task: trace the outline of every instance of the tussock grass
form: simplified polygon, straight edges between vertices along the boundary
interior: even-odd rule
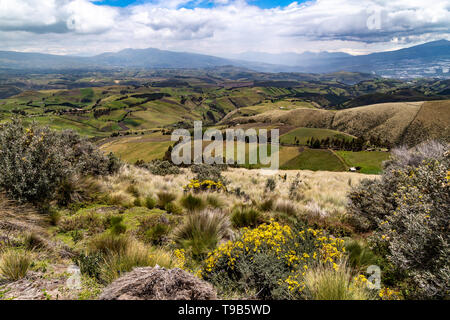
[[[304,277],[306,292],[312,300],[368,300],[373,299],[373,295],[369,290],[365,284],[359,284],[353,281],[350,269],[346,265],[345,263],[342,263],[337,266],[337,270],[330,266],[318,265],[317,267],[308,269]]]
[[[233,235],[230,221],[227,215],[221,211],[205,210],[187,216],[185,223],[179,227],[174,232],[174,241],[184,248],[191,250],[194,256],[202,256],[212,249],[223,239],[230,239]]]
[[[233,209],[231,220],[235,228],[250,227],[255,227],[262,222],[262,216],[260,212],[256,209],[252,207],[242,206],[238,206]]]
[[[2,253],[0,259],[0,275],[8,280],[12,281],[16,281],[25,277],[30,266],[32,262],[32,258],[31,254],[27,251],[21,251],[12,249],[8,249],[8,250]]]

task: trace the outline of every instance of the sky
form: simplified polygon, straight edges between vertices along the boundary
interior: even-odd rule
[[[365,54],[373,52],[393,50],[440,39],[450,40],[450,0],[328,0],[277,1],[267,0],[0,0],[0,50],[78,55],[93,55],[105,52],[119,51],[128,48],[157,48],[167,50],[193,52],[226,57],[243,52],[261,52],[276,53],[314,51],[346,52],[352,54]]]

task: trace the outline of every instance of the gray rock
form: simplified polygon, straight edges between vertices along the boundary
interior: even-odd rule
[[[136,268],[132,271],[119,278],[108,286],[99,297],[100,300],[212,300],[217,299],[216,292],[211,284],[197,278],[193,275],[187,272],[177,268],[168,270],[157,266],[155,267]]]

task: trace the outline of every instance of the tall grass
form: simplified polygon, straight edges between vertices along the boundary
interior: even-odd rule
[[[369,300],[374,298],[373,294],[369,290],[364,284],[359,284],[352,281],[352,276],[349,268],[343,263],[342,263],[337,266],[337,271],[331,266],[318,265],[318,266],[314,268],[308,269],[304,278],[305,284],[305,291],[309,298],[315,300]]]
[[[31,254],[27,251],[21,251],[9,249],[1,255],[0,262],[0,275],[7,279],[12,281],[16,281],[26,276],[28,270],[32,262],[32,258]]]
[[[256,227],[262,220],[262,216],[260,212],[253,207],[243,206],[238,206],[233,209],[231,220],[235,228],[250,227]]]
[[[231,224],[227,215],[221,211],[205,210],[200,212],[189,215],[186,219],[185,223],[174,231],[174,238],[177,243],[183,247],[192,251],[193,255],[199,257],[205,254],[212,249],[223,239],[231,238],[232,236]]]
[[[181,205],[187,210],[192,213],[192,212],[199,211],[203,210],[206,206],[202,198],[195,196],[191,194],[187,194],[189,195],[183,197],[181,201]]]
[[[162,191],[157,194],[158,198],[158,206],[161,208],[165,208],[167,204],[171,203],[172,202],[176,199],[176,195],[175,194],[168,191]]]

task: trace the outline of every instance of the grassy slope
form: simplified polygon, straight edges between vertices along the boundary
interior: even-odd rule
[[[375,151],[371,152],[365,151],[361,152],[341,151],[336,151],[336,154],[342,158],[346,164],[350,167],[360,167],[362,168],[360,172],[366,174],[379,174],[382,170],[382,162],[389,158],[389,153],[385,152],[379,152]]]
[[[280,142],[283,144],[295,144],[295,138],[299,139],[300,145],[305,145],[310,138],[313,137],[317,139],[324,139],[329,138],[331,139],[336,138],[341,139],[346,138],[344,139],[350,140],[354,138],[353,136],[334,130],[313,128],[297,128],[285,134],[280,137]]]
[[[296,157],[292,159],[281,165],[281,169],[286,170],[294,170],[292,169],[301,170],[324,171],[346,171],[347,169],[340,159],[332,152],[328,150],[320,150],[306,149]]]
[[[366,138],[375,137],[395,143],[410,139],[418,135],[423,124],[430,128],[434,127],[439,128],[439,133],[435,131],[434,136],[438,135],[444,138],[449,135],[449,131],[448,127],[450,122],[448,118],[450,107],[450,100],[425,103],[422,109],[423,102],[393,103],[386,103],[336,111],[313,109],[297,109],[288,111],[278,110],[274,110],[250,117],[238,117],[228,121],[231,123],[245,123],[252,121],[266,123],[282,123],[292,126],[330,129],[339,131],[356,136],[362,136]]]

